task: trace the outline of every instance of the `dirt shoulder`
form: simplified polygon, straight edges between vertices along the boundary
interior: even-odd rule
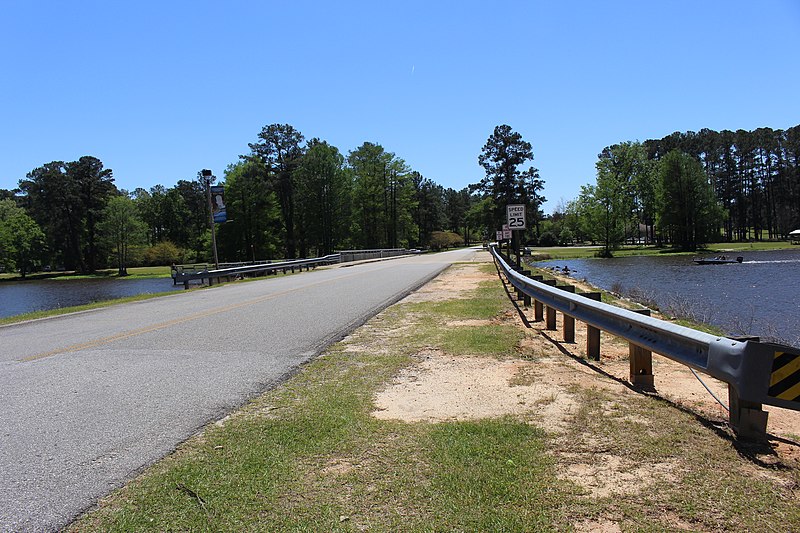
[[[519,348],[521,359],[504,361],[499,365],[495,359],[465,359],[434,351],[420,354],[421,362],[403,373],[377,400],[381,410],[378,415],[383,418],[394,417],[410,421],[423,420],[457,420],[473,417],[497,416],[519,412],[526,406],[552,395],[557,397],[546,413],[561,413],[556,418],[569,416],[574,405],[565,390],[572,385],[602,388],[622,395],[646,393],[632,391],[629,382],[628,342],[606,334],[601,335],[601,360],[596,362],[585,358],[586,328],[576,323],[575,342],[567,343],[561,340],[563,315],[557,314],[557,330],[547,331],[543,322],[534,322],[533,310],[524,308],[519,301],[515,311],[506,311],[500,322],[513,324],[525,332],[525,337]],[[650,396],[661,398],[718,424],[725,424],[728,412],[708,391],[727,404],[727,384],[701,374],[702,384],[686,366],[654,354],[653,359],[655,390]],[[472,266],[462,266],[446,272],[406,299],[405,303],[441,301],[455,298],[476,287],[479,282],[497,278],[480,270],[477,262]],[[768,429],[775,438],[771,442],[776,449],[790,457],[797,453],[797,447],[779,439],[796,440],[800,437],[800,412],[766,406],[770,414]],[[548,381],[523,385],[518,382],[521,374],[529,377],[533,374],[551,377]],[[570,283],[585,291],[595,290],[592,286],[565,276],[556,276],[560,282]],[[450,321],[453,326],[489,324],[494,321]],[[482,257],[480,262],[489,263],[490,258]],[[545,418],[559,425],[549,414]],[[410,410],[411,404],[420,411]]]
[[[525,335],[517,348],[518,357],[498,359],[493,357],[466,357],[431,348],[417,353],[417,363],[404,369],[375,397],[375,418],[430,423],[511,416],[521,416],[553,435],[553,455],[561,478],[581,487],[589,499],[632,497],[666,484],[676,491],[687,481],[683,474],[697,467],[691,449],[671,450],[642,464],[630,452],[630,440],[655,422],[641,401],[653,401],[688,418],[690,424],[711,429],[710,438],[737,454],[729,466],[757,478],[771,480],[780,490],[789,489],[794,502],[798,504],[797,479],[800,456],[800,412],[768,407],[770,445],[750,447],[737,443],[727,423],[727,411],[704,387],[708,388],[727,405],[727,384],[701,374],[705,386],[684,366],[654,354],[655,392],[636,391],[629,383],[628,342],[602,334],[600,362],[585,359],[586,328],[577,323],[575,343],[561,342],[562,316],[558,315],[556,331],[546,331],[543,322],[533,322],[533,309],[525,309],[520,302],[491,321],[453,321],[450,325],[512,324]],[[450,299],[474,289],[481,281],[498,278],[476,264],[451,269],[408,298],[405,302],[434,302]],[[620,531],[622,523],[612,515],[583,519],[571,524],[579,531]],[[593,425],[602,425],[603,416],[623,427],[637,427],[630,435],[591,431]],[[675,529],[702,530],[706,528],[669,512],[664,523]],[[581,427],[587,414],[580,411],[589,396],[597,402],[592,422]],[[565,277],[559,280],[574,284],[575,280]],[[581,290],[594,290],[585,283]]]

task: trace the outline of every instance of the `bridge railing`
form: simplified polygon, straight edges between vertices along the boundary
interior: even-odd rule
[[[376,259],[397,257],[420,252],[416,250],[398,249],[371,249],[367,250],[348,250],[318,258],[237,263],[220,263],[220,268],[212,268],[208,263],[200,263],[174,266],[172,270],[172,276],[174,284],[182,283],[187,289],[191,281],[206,282],[210,285],[221,280],[229,281],[238,277],[246,276],[267,275],[281,271],[285,272],[315,268],[321,265]]]
[[[206,265],[206,269],[188,268],[186,264],[173,269],[173,278],[174,284],[183,283],[187,289],[191,281],[207,281],[209,285],[224,279],[228,281],[244,276],[266,275],[283,271],[283,272],[299,270],[315,268],[320,265],[331,264],[340,262],[340,254],[333,254],[318,258],[294,260],[245,264],[246,265],[212,269]],[[196,267],[199,265],[190,265]]]
[[[762,343],[750,340],[741,341],[707,333],[647,316],[639,312],[618,308],[566,290],[516,271],[495,247],[491,247],[491,252],[501,273],[525,300],[526,305],[535,300],[536,319],[540,321],[543,307],[547,310],[547,329],[556,329],[555,312],[561,312],[565,318],[563,322],[565,336],[574,335],[574,319],[587,324],[587,355],[599,359],[599,332],[603,331],[627,340],[630,345],[630,379],[636,385],[648,387],[653,386],[652,353],[656,353],[728,383],[730,423],[740,437],[762,439],[766,438],[767,412],[762,409],[763,403],[800,411],[800,349],[769,343]]]
[[[397,249],[377,249],[355,250],[344,250],[339,252],[341,258],[341,262],[347,262],[372,259],[387,258],[410,254],[419,253],[419,250],[412,250],[396,248]]]

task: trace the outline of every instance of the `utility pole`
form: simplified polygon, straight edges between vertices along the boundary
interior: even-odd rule
[[[201,179],[206,191],[209,215],[209,222],[211,231],[212,239],[213,260],[214,260],[215,269],[219,270],[219,265],[215,229],[215,224],[213,214],[213,207],[210,188],[211,184],[215,179],[211,170],[203,169],[201,172]]]

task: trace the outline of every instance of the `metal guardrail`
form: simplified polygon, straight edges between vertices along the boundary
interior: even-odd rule
[[[341,258],[341,262],[347,262],[372,259],[381,258],[397,257],[398,256],[419,253],[419,250],[397,249],[369,249],[367,250],[344,250],[339,252]]]
[[[653,386],[651,353],[655,352],[729,384],[730,421],[738,436],[765,440],[768,413],[762,410],[762,403],[800,411],[800,349],[775,344],[736,340],[703,332],[602,303],[525,276],[516,271],[495,247],[490,248],[500,271],[518,291],[548,309],[548,314],[553,313],[551,329],[555,329],[555,311],[561,312],[565,317],[586,323],[589,329],[601,330],[630,341],[631,380],[634,384]],[[596,343],[599,357],[599,330]],[[564,320],[565,332],[569,321]]]
[[[174,284],[182,283],[187,288],[191,281],[201,281],[208,280],[209,285],[222,279],[229,281],[241,276],[268,275],[279,271],[283,272],[314,268],[321,265],[365,260],[397,257],[420,252],[418,250],[396,249],[371,249],[369,250],[348,250],[318,258],[293,260],[286,260],[240,263],[221,263],[221,268],[211,269],[209,264],[203,263],[184,265],[177,265],[173,267],[172,276]]]
[[[251,275],[266,275],[280,271],[284,272],[314,268],[321,265],[341,262],[339,254],[333,254],[319,258],[250,264],[226,268],[197,270],[198,269],[187,270],[183,264],[182,268],[173,270],[173,284],[183,283],[188,288],[189,282],[199,280],[208,280],[208,284],[212,285],[215,280],[225,279],[229,281],[240,276]]]

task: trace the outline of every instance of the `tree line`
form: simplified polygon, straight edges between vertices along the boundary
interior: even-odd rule
[[[558,207],[547,224],[548,235],[553,241],[570,242],[574,240],[604,243],[605,255],[624,242],[669,245],[692,251],[707,242],[745,240],[785,239],[791,231],[800,227],[800,125],[784,130],[762,129],[717,132],[706,128],[698,132],[677,132],[658,140],[619,143],[606,148],[598,155],[596,182],[582,187],[578,198]]]
[[[349,248],[441,248],[485,238],[502,224],[504,201],[531,203],[530,220],[541,220],[542,182],[536,169],[519,170],[519,165],[533,158],[531,147],[507,126],[496,128],[479,158],[488,175],[482,182],[459,190],[445,188],[411,168],[404,160],[377,143],[367,142],[344,155],[339,149],[318,138],[307,139],[289,124],[273,124],[263,127],[247,153],[226,168],[221,178],[228,221],[215,227],[220,261],[239,261],[318,256]],[[0,265],[6,270],[19,270],[24,274],[47,266],[85,272],[114,266],[124,276],[127,266],[211,261],[208,184],[200,174],[193,179],[180,179],[173,188],[157,185],[149,189],[119,190],[114,183],[113,172],[94,156],[85,156],[74,162],[53,161],[31,170],[14,191],[0,191]]]

